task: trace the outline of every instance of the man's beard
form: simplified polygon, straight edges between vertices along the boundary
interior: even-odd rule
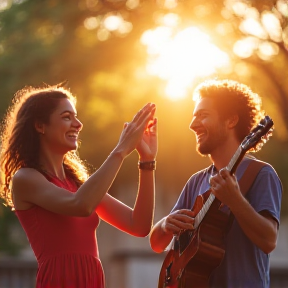
[[[200,155],[205,156],[209,155],[218,147],[222,144],[223,144],[226,138],[226,132],[223,126],[221,125],[220,127],[216,127],[216,126],[208,128],[207,130],[209,133],[209,135],[207,139],[202,143],[197,143],[196,150]]]

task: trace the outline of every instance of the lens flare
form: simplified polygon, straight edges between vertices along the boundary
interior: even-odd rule
[[[170,99],[177,100],[185,97],[187,93],[187,89],[191,87],[194,80],[198,77],[203,77],[215,73],[218,68],[229,65],[229,58],[227,54],[219,49],[217,46],[210,42],[209,36],[195,27],[189,27],[175,34],[171,27],[160,26],[152,30],[148,30],[142,35],[141,42],[147,47],[148,59],[148,63],[146,68],[149,74],[157,76],[167,82],[165,93]]]

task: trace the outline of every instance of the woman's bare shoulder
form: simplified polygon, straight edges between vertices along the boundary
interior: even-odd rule
[[[43,175],[37,170],[33,168],[20,168],[14,175],[12,180],[17,180],[15,181],[21,180],[19,181],[27,179],[28,176],[28,180],[31,177],[40,176],[40,174],[43,178]]]
[[[12,190],[14,206],[16,210],[25,210],[30,208],[34,206],[33,204],[29,203],[27,203],[26,199],[25,199],[29,193],[33,192],[34,188],[35,182],[44,181],[45,177],[38,171],[36,169],[30,168],[20,168],[14,175],[12,179]]]
[[[28,186],[45,181],[46,179],[40,172],[33,168],[20,168],[14,175],[12,179],[12,186],[15,188],[21,188],[21,190],[27,186],[28,184]]]

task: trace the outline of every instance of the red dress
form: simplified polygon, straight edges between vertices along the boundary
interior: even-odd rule
[[[97,213],[93,213],[88,217],[73,217],[54,213],[37,206],[35,206],[27,210],[14,210],[25,231],[38,263],[38,269],[36,281],[36,288],[103,288],[105,285],[103,269],[99,258],[96,234],[96,229],[99,223],[99,219]],[[46,176],[48,180],[58,186],[66,189],[74,193],[77,189],[76,185],[71,181],[65,184],[57,178],[53,178]]]

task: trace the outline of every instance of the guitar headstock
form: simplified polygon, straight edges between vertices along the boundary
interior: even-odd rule
[[[268,116],[265,116],[259,123],[256,127],[252,129],[252,130],[245,138],[242,142],[241,145],[242,149],[246,152],[249,150],[254,149],[252,150],[256,151],[260,150],[263,145],[269,140],[269,138],[272,134],[274,124],[272,119]]]

